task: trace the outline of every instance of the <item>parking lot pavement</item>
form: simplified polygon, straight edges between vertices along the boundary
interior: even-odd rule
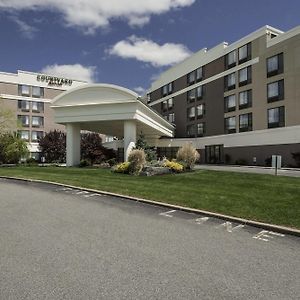
[[[0,299],[256,299],[299,299],[300,291],[300,238],[268,231],[242,224],[235,224],[208,217],[128,200],[74,189],[45,184],[16,182],[0,179]]]
[[[208,165],[200,164],[202,165],[197,165],[196,164],[195,169],[204,170],[225,171],[237,172],[246,173],[251,173],[264,174],[275,175],[275,170],[272,168],[267,167],[243,166],[218,165]],[[280,176],[300,177],[300,169],[283,168],[282,169],[278,169],[277,175]]]

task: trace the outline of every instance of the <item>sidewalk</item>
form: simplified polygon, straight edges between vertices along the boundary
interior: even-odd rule
[[[202,165],[197,165],[196,164],[195,169],[201,170],[205,170],[226,171],[237,172],[246,173],[251,173],[264,174],[275,175],[275,171],[272,167],[251,166],[229,165],[212,165],[200,164]],[[300,177],[300,169],[298,168],[281,168],[283,169],[278,169],[278,171],[277,175],[281,176]]]

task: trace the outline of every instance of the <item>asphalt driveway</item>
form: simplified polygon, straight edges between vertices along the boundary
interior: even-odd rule
[[[169,211],[164,208],[97,194],[45,184],[16,182],[0,179],[0,299],[249,299],[299,299],[300,291],[300,238],[266,231],[241,224],[233,224],[219,220],[173,210]]]

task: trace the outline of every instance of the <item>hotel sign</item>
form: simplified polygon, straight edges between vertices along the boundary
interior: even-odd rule
[[[71,86],[73,82],[72,80],[63,78],[56,77],[45,75],[37,75],[37,81],[49,83],[47,84],[53,86],[51,85],[60,86],[67,85]]]

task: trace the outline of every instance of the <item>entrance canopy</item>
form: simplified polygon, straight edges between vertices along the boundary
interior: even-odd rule
[[[127,158],[130,151],[134,146],[137,134],[143,133],[146,138],[158,138],[162,136],[173,137],[174,130],[174,126],[168,122],[161,116],[141,101],[136,93],[128,89],[119,86],[107,84],[88,84],[80,87],[75,88],[61,94],[53,99],[51,107],[54,109],[55,118],[55,122],[61,124],[66,125],[67,131],[67,165],[78,165],[80,158],[80,145],[78,150],[78,144],[80,141],[80,130],[85,130],[102,133],[111,136],[115,136],[121,139],[124,138],[124,149],[125,159]]]

